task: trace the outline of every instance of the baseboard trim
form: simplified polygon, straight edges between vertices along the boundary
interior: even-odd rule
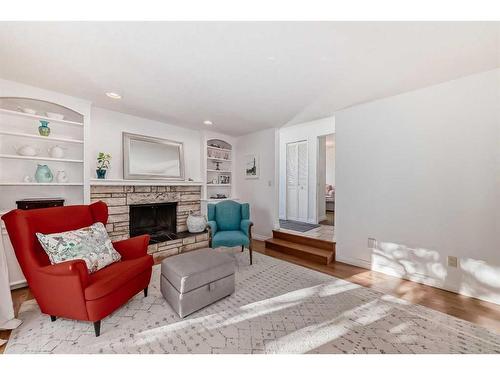
[[[13,290],[14,290],[26,287],[28,286],[27,281],[16,281],[18,282],[14,282],[10,283],[10,289]]]
[[[335,260],[336,261],[363,268],[370,270],[371,270],[371,262],[358,258],[345,258],[337,255],[336,253]]]
[[[385,267],[379,266],[372,268],[372,262],[357,258],[349,258],[336,255],[335,260],[336,261],[370,270],[398,278],[402,280],[406,280],[454,293],[465,296],[492,303],[499,304],[499,300],[498,297],[492,296],[493,297],[476,295],[463,291],[459,287],[452,285],[447,285],[441,284],[423,274],[417,274],[413,276],[400,275],[396,270],[390,267]]]
[[[272,237],[273,236],[268,235],[254,234],[252,234],[252,238],[257,240],[264,241]]]

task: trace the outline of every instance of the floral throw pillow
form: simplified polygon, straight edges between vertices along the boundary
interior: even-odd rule
[[[120,260],[121,256],[113,247],[103,223],[98,222],[90,226],[76,230],[59,233],[49,234],[36,233],[37,238],[48,256],[52,264],[78,259],[84,260],[87,266],[89,273],[93,273],[105,267],[110,264]]]

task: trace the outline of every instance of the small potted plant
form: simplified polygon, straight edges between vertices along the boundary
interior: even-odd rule
[[[98,180],[99,179],[104,179],[106,175],[107,170],[110,166],[111,155],[106,153],[100,152],[99,151],[97,158],[97,167],[96,172]]]

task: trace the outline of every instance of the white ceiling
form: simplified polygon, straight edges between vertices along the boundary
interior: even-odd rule
[[[19,23],[0,22],[0,77],[29,84],[91,100],[97,106],[183,126],[204,129],[203,120],[209,119],[214,122],[213,130],[238,135],[265,128],[289,125],[332,115],[338,109],[427,86],[500,66],[499,23],[445,22],[436,23],[334,22],[145,22]],[[116,91],[123,95],[123,100],[117,101],[104,96],[106,91]]]

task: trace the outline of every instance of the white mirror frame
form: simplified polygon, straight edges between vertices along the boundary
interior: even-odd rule
[[[160,138],[146,136],[130,133],[123,132],[123,174],[125,180],[155,179],[184,180],[184,164],[183,143]],[[180,175],[176,176],[143,174],[131,174],[129,161],[130,153],[130,140],[138,140],[146,142],[156,143],[173,146],[177,147],[178,151]]]

